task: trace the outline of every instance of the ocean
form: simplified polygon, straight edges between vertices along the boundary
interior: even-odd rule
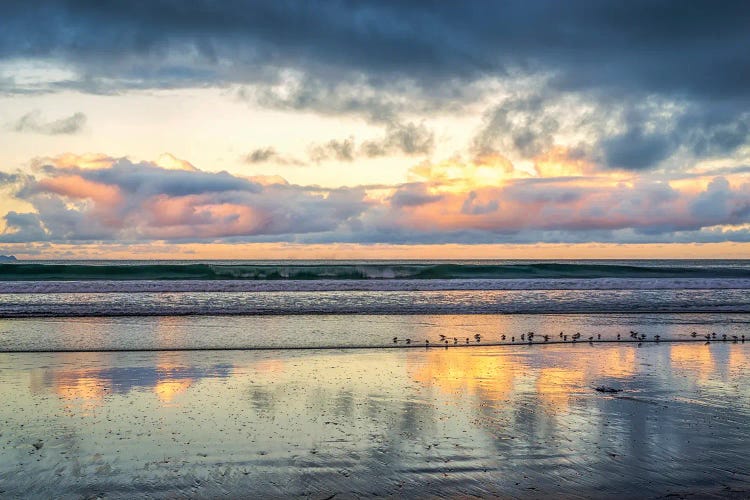
[[[78,316],[275,315],[332,314],[512,314],[652,312],[709,312],[750,313],[750,260],[717,261],[301,261],[55,261],[0,264],[0,317]]]
[[[4,350],[209,348],[402,347],[434,342],[440,333],[462,345],[473,344],[478,332],[485,342],[504,343],[530,330],[562,341],[561,331],[612,340],[646,323],[645,330],[666,340],[684,338],[694,331],[704,335],[719,330],[730,337],[742,335],[750,317],[750,261],[625,260],[621,261],[47,261],[0,264],[0,318],[26,321],[5,321],[0,346]],[[464,324],[463,332],[442,332],[443,325]],[[168,336],[155,332],[171,324]],[[415,331],[413,324],[434,325]]]

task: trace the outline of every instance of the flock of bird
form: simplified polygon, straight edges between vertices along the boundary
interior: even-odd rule
[[[429,339],[424,339],[424,344],[427,348],[433,345],[447,347],[451,345],[458,345],[463,344],[467,345],[472,343],[469,337],[462,338],[454,337],[450,338],[443,334],[439,334],[439,341],[431,344]],[[730,340],[735,343],[740,342],[745,343],[745,334],[739,336],[735,335],[728,336],[724,333],[719,337],[714,331],[710,334],[705,334],[701,335],[707,344],[714,340],[726,341]],[[645,340],[658,343],[661,339],[661,335],[655,335],[650,339],[644,334],[631,330],[629,333],[630,340],[627,342],[637,342],[639,348]],[[536,335],[533,331],[519,336],[520,342],[528,344],[541,343],[548,343],[552,337],[549,335],[541,335],[542,342],[535,342]],[[553,340],[553,343],[566,343],[570,337],[572,343],[578,342],[581,338],[581,332],[570,335],[560,331],[559,336],[559,340]],[[397,344],[402,343],[408,345],[412,344],[411,338],[401,339],[397,337],[393,337],[393,344]],[[587,338],[590,345],[597,341],[602,341],[602,334],[597,334],[595,338],[593,335]],[[482,338],[481,334],[476,333],[473,337],[475,343],[481,343]],[[694,331],[690,333],[691,339],[699,340],[699,334]],[[501,343],[508,343],[506,334],[500,336]],[[510,344],[516,344],[516,336],[510,336]],[[617,342],[622,340],[622,335],[618,333],[616,337]],[[605,343],[612,341],[604,339]]]

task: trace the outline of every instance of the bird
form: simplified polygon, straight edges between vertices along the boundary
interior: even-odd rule
[[[691,331],[691,337],[695,338],[696,336],[697,338],[697,332],[693,331],[692,333]]]
[[[446,336],[442,334],[439,335],[439,336],[442,342],[443,341],[446,339]]]
[[[504,341],[506,340],[506,335],[502,334],[504,335],[501,335],[501,340]]]
[[[660,335],[655,335],[654,338],[656,342],[659,342],[660,338]]]
[[[743,342],[744,344],[745,340],[745,335],[743,335],[745,334],[741,335],[741,342]]]
[[[511,342],[515,342],[515,336],[512,336],[511,338]]]
[[[429,340],[427,339],[425,339],[425,346],[428,347],[429,345]]]
[[[476,342],[480,342],[481,340],[481,335],[479,334],[475,334],[474,337],[476,341]]]
[[[716,338],[716,333],[714,332],[712,332],[711,336],[714,338]]]
[[[397,343],[398,342],[398,338],[397,337],[393,337],[393,343]]]
[[[592,337],[591,335],[588,339],[590,343],[592,343],[594,339],[593,335]]]
[[[704,336],[704,337],[707,341],[711,339],[711,336],[707,334],[705,335]]]
[[[520,338],[522,342],[523,341],[525,340],[525,334],[521,334]]]
[[[722,336],[722,341],[726,341],[727,337],[726,333],[725,335],[724,333]]]
[[[642,347],[642,342],[639,342],[637,345],[637,347]]]
[[[458,339],[455,337],[453,338],[454,342],[454,345],[458,343]]]
[[[560,338],[562,338],[564,334],[562,330],[559,335]]]
[[[408,338],[405,340],[406,344],[411,344],[411,340],[412,339]]]
[[[621,341],[621,336],[618,332],[617,337],[618,342],[620,339]]]
[[[469,339],[468,336],[465,340],[466,344],[469,344]]]
[[[564,342],[568,341],[567,340],[568,335],[564,335],[563,338]]]
[[[736,335],[732,335],[733,342],[737,343],[736,342],[738,341],[738,337]]]
[[[544,342],[548,342],[550,337],[548,336],[550,335],[545,335],[543,336]]]
[[[601,338],[601,334],[597,334],[597,340],[600,340]]]

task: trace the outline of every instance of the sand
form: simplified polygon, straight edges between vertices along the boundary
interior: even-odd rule
[[[748,425],[750,421],[750,345],[716,342],[709,345],[664,343],[641,346],[616,344],[381,350],[67,353],[0,354],[0,496],[129,498],[137,494],[155,497],[276,497],[347,498],[359,496],[658,497],[689,494],[746,497],[750,494]],[[604,385],[622,392],[600,393],[593,388]]]

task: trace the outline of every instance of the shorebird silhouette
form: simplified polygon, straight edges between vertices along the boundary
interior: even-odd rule
[[[397,337],[393,337],[393,343],[397,343],[398,342],[398,338]]]
[[[428,347],[429,345],[429,340],[427,339],[425,339],[425,346]]]
[[[741,335],[741,342],[744,343],[745,341],[745,335],[743,335],[745,334]]]
[[[657,343],[660,341],[660,335],[655,335],[654,338]]]
[[[600,340],[601,338],[601,334],[597,334],[597,340]]]
[[[562,330],[559,335],[560,338],[562,338],[564,334],[564,333]]]
[[[545,334],[543,337],[544,341],[544,342],[548,342],[550,337],[548,337],[550,336]]]
[[[525,340],[525,334],[521,334],[520,338],[522,342],[523,341]]]
[[[692,333],[691,331],[691,337],[695,338],[696,336],[697,338],[697,332],[693,331]]]
[[[618,342],[620,339],[621,341],[621,336],[618,332],[617,337]]]
[[[406,344],[411,344],[411,340],[412,339],[408,338],[405,340]]]
[[[568,335],[564,335],[563,338],[564,342],[566,342],[568,337]]]
[[[506,340],[506,335],[502,334],[504,335],[501,335],[501,340],[504,341]]]
[[[726,341],[727,340],[727,336],[728,335],[724,334],[722,336],[722,341]]]
[[[511,342],[515,342],[515,338],[513,335],[511,338]]]
[[[468,336],[465,340],[466,344],[469,344],[469,339]]]
[[[479,334],[475,334],[474,337],[476,341],[476,342],[480,342],[481,340],[481,335]]]

